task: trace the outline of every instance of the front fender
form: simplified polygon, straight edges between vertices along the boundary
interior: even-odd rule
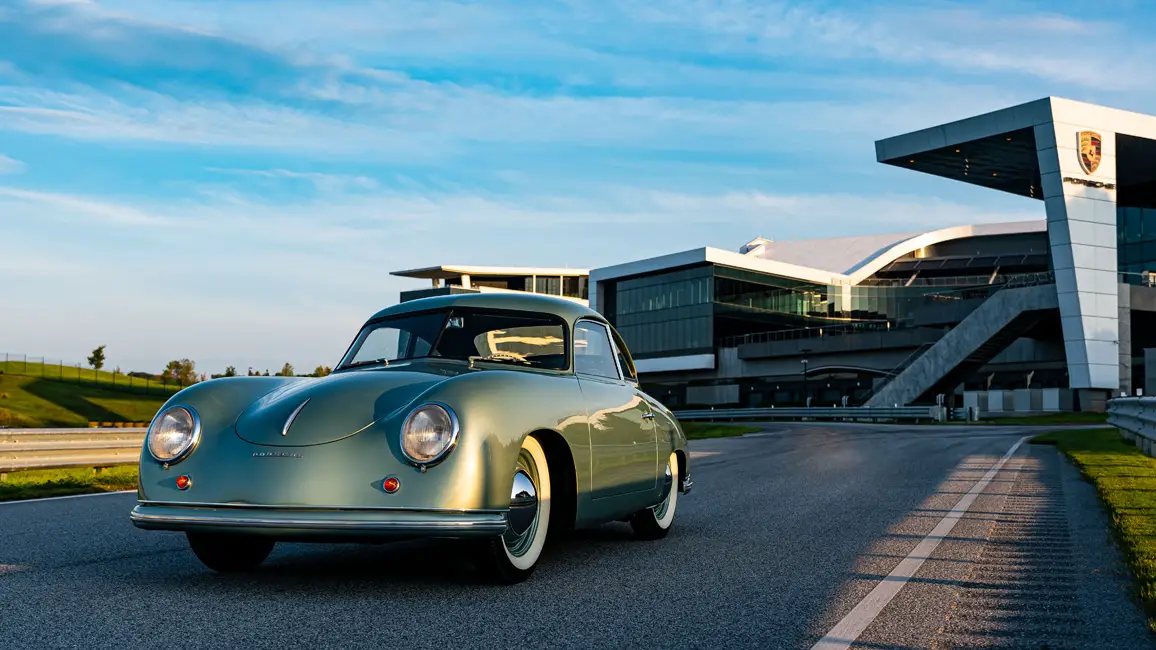
[[[576,378],[572,375],[520,371],[489,370],[463,375],[433,387],[411,405],[434,401],[443,403],[454,409],[459,419],[460,431],[458,445],[443,464],[447,470],[480,473],[482,497],[489,507],[508,508],[515,464],[525,437],[536,431],[548,430],[559,434],[571,449],[579,492],[588,491],[590,483],[589,433],[585,407]],[[441,465],[428,471],[443,471]]]

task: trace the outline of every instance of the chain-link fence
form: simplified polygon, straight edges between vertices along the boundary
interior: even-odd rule
[[[167,395],[177,391],[188,385],[164,377],[142,373],[125,373],[118,370],[97,370],[79,363],[69,363],[62,360],[27,355],[20,353],[0,353],[0,374],[35,377],[56,381],[100,387],[104,389],[148,395]]]

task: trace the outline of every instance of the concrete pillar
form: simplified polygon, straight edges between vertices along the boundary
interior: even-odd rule
[[[1132,378],[1133,374],[1133,360],[1130,299],[1131,288],[1129,284],[1118,283],[1118,307],[1119,375],[1119,390],[1130,396],[1134,395]]]
[[[1106,390],[1094,389],[1080,389],[1076,391],[1079,404],[1079,411],[1084,412],[1093,412],[1102,413],[1107,411],[1107,401],[1111,396],[1110,392]]]
[[[1098,389],[1115,392],[1120,387],[1118,288],[1116,241],[1116,177],[1115,134],[1080,124],[1052,122],[1035,126],[1035,132],[1043,198],[1045,202],[1050,249],[1052,255],[1071,389]],[[1081,153],[1081,138],[1088,143],[1090,134],[1099,140],[1099,164],[1085,165]]]

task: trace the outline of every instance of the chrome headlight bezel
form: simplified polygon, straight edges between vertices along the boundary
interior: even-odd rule
[[[156,461],[167,466],[180,462],[189,456],[196,448],[201,440],[202,428],[201,420],[196,410],[190,406],[184,405],[174,405],[158,413],[153,420],[146,435],[144,446],[152,458]],[[170,412],[178,409],[187,412],[192,422],[192,431],[184,445],[178,452],[170,458],[164,458],[156,454],[152,448],[151,443],[157,424],[163,420],[164,416]]]
[[[436,465],[441,462],[453,451],[457,444],[460,432],[459,420],[453,409],[444,403],[436,402],[425,402],[411,410],[402,423],[398,442],[400,450],[405,459],[413,465],[422,469]],[[437,409],[443,412],[449,419],[451,431],[449,440],[441,451],[428,459],[419,459],[411,456],[406,447],[406,437],[413,420],[418,414],[427,409]]]

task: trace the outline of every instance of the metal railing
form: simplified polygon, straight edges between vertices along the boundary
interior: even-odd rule
[[[855,421],[895,421],[899,420],[922,421],[943,421],[948,415],[947,410],[941,407],[919,406],[884,408],[854,407],[790,407],[706,409],[677,411],[673,412],[677,419],[688,421],[733,420],[756,420],[801,419]]]
[[[74,467],[100,467],[138,463],[147,428],[91,428],[87,429],[34,429],[0,430],[0,473],[32,469],[48,469]]]
[[[837,336],[867,332],[889,331],[893,326],[890,321],[862,321],[852,323],[796,328],[731,336],[720,339],[720,347],[736,347],[744,344],[805,339],[828,336]]]
[[[1156,397],[1125,397],[1108,400],[1108,423],[1118,428],[1123,436],[1132,442],[1145,453],[1150,456],[1156,456]]]

